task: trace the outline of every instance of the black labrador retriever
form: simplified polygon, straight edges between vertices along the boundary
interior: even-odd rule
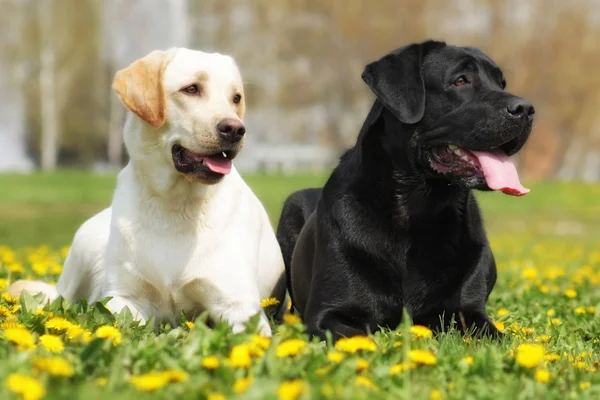
[[[528,192],[520,183],[515,167],[508,157],[518,152],[531,133],[534,109],[529,102],[505,91],[505,80],[499,67],[478,48],[452,46],[435,40],[400,48],[365,67],[362,78],[377,96],[359,134],[356,145],[345,153],[323,188],[304,189],[293,194],[285,201],[277,233],[284,257],[289,291],[295,308],[307,325],[309,333],[323,339],[329,330],[335,339],[373,332],[380,327],[395,328],[400,323],[404,307],[415,323],[438,329],[447,328],[454,322],[460,330],[478,334],[501,335],[486,315],[485,303],[496,281],[496,265],[483,226],[480,212],[472,190],[499,190],[512,195],[522,195]]]

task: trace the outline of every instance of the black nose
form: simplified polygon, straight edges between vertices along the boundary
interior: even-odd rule
[[[519,118],[528,117],[532,117],[535,113],[535,109],[531,103],[524,99],[514,99],[509,103],[507,107],[507,111],[513,116]]]
[[[241,140],[246,132],[244,124],[239,120],[232,118],[226,118],[217,123],[217,129],[219,134],[222,139],[226,141],[231,143],[235,143]]]

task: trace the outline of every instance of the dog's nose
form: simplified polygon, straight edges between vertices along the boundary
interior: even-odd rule
[[[524,99],[515,99],[509,103],[507,107],[507,111],[513,116],[518,118],[527,117],[531,117],[535,114],[535,110],[532,104],[528,101]]]
[[[217,123],[217,129],[221,138],[229,142],[234,143],[240,141],[246,132],[244,124],[239,120],[232,118],[226,118]]]

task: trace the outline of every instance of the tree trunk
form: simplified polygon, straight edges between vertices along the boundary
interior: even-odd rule
[[[41,144],[40,148],[41,156],[41,168],[45,171],[52,171],[56,169],[58,148],[57,141],[58,141],[59,121],[55,82],[55,59],[53,37],[53,7],[51,0],[40,0],[39,4],[40,44],[40,95],[41,117]]]

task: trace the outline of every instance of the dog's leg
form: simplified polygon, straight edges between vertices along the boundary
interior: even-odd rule
[[[113,313],[119,313],[126,307],[128,308],[132,315],[134,319],[141,322],[141,324],[145,324],[146,320],[135,304],[130,300],[123,297],[117,296],[113,296],[111,300],[107,304],[107,308]]]
[[[262,309],[259,302],[252,302],[247,300],[224,303],[215,303],[208,306],[207,308],[211,317],[216,320],[225,321],[231,326],[233,333],[237,333],[245,331],[247,321],[260,312],[260,317],[258,325],[258,330],[261,335],[267,337],[271,337],[272,333],[268,319],[265,313]]]

